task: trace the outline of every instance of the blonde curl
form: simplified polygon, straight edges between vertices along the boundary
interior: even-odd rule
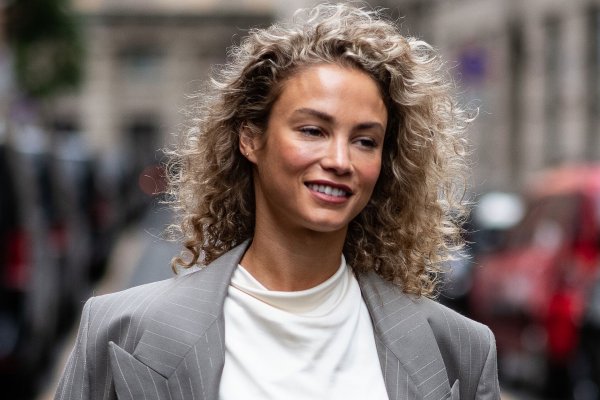
[[[373,270],[382,277],[401,286],[406,293],[429,296],[434,294],[441,266],[461,246],[460,225],[467,210],[463,201],[466,186],[467,152],[464,132],[472,116],[455,101],[453,82],[435,50],[425,42],[401,35],[395,23],[384,18],[380,11],[363,9],[345,4],[325,5],[297,12],[289,23],[274,24],[268,28],[251,30],[239,46],[230,49],[229,61],[215,73],[208,88],[194,96],[195,106],[181,144],[170,151],[169,188],[172,204],[182,217],[176,229],[187,251],[173,260],[173,268],[207,264],[254,235],[254,198],[251,163],[238,150],[239,131],[246,129],[258,136],[265,131],[270,111],[287,79],[300,69],[316,64],[331,63],[361,70],[373,78],[379,85],[388,110],[388,122],[383,151],[382,170],[371,199],[363,211],[350,223],[344,249],[347,262],[359,273]]]

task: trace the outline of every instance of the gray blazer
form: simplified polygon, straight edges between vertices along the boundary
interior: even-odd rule
[[[231,277],[248,244],[243,244],[233,249],[200,271],[133,288],[118,293],[92,298],[85,304],[76,343],[58,387],[55,399],[175,399],[218,400],[220,378],[224,363],[224,326],[223,306]],[[428,299],[408,297],[396,286],[382,279],[373,272],[356,276],[373,323],[376,346],[389,399],[499,399],[495,342],[490,329]]]

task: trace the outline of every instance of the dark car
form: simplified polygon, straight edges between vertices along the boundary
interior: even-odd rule
[[[587,301],[585,311],[582,320],[579,350],[579,357],[580,365],[576,375],[581,389],[585,394],[582,398],[596,399],[600,397],[600,274],[596,279]]]
[[[11,398],[31,398],[46,366],[51,359],[56,344],[71,325],[83,302],[90,294],[92,281],[100,276],[108,257],[115,233],[116,219],[110,216],[113,204],[106,201],[96,182],[97,168],[90,156],[74,141],[55,140],[52,147],[47,142],[47,133],[33,126],[24,126],[10,143],[0,143],[0,242],[0,379],[10,391],[7,396]]]
[[[6,145],[0,145],[0,178],[2,185],[0,240],[0,377],[4,383],[10,382],[11,394],[17,397],[25,397],[34,391],[35,381],[28,385],[18,385],[24,376],[38,373],[49,357],[52,341],[56,339],[59,316],[60,270],[57,244],[61,233],[53,223],[58,221],[52,218],[53,208],[46,197],[49,184],[45,166],[47,161],[42,154],[18,152]]]

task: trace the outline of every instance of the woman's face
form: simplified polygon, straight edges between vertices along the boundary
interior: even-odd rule
[[[345,231],[349,223],[368,203],[380,173],[383,144],[387,121],[387,111],[376,82],[362,71],[332,64],[320,64],[302,69],[284,82],[281,94],[273,106],[264,135],[254,137],[246,136],[242,131],[241,150],[255,166],[254,179],[256,202],[257,227],[263,222],[281,229],[291,228],[324,232]]]

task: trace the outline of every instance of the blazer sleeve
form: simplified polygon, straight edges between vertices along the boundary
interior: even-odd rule
[[[64,371],[58,385],[54,400],[85,399],[90,399],[90,388],[87,353],[87,343],[89,327],[91,305],[94,298],[90,298],[85,304],[83,310],[78,333],[75,345],[70,355]]]
[[[487,327],[489,338],[489,348],[487,356],[479,381],[475,398],[478,400],[500,400],[500,390],[498,380],[496,345],[493,333]]]

